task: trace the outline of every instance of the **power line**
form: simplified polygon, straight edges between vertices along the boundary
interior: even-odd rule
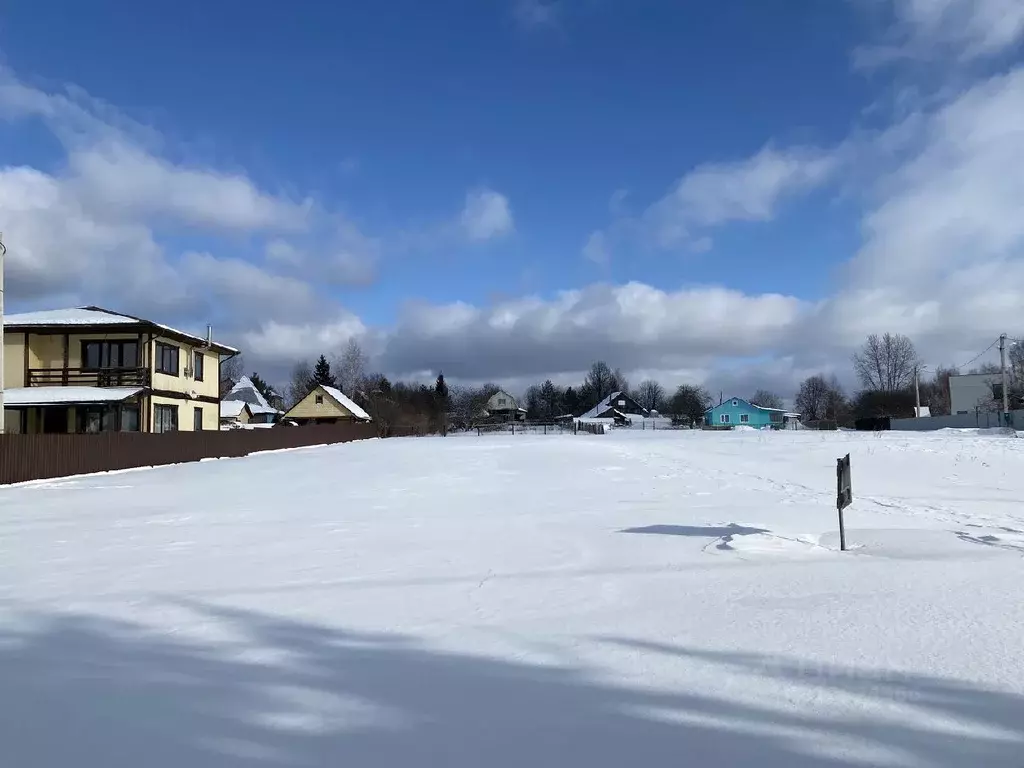
[[[999,338],[997,338],[984,350],[967,362],[961,365],[956,366],[956,370],[961,370],[972,364],[983,356],[999,343]]]

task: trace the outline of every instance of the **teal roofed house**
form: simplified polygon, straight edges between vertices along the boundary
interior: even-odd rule
[[[719,405],[707,410],[705,414],[705,425],[714,428],[733,428],[737,426],[747,426],[755,428],[771,428],[775,429],[794,428],[800,415],[782,410],[762,407],[751,403],[741,398],[734,397],[724,401]]]

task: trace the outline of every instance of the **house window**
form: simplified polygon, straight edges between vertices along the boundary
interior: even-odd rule
[[[497,402],[499,406],[505,406],[506,402],[505,398],[499,398]]]
[[[733,400],[732,402],[732,406],[735,407],[739,406],[738,405],[738,401],[737,400]]]
[[[324,396],[319,394],[315,396],[315,404],[318,405],[322,405],[324,402]]]
[[[728,414],[722,414],[720,417],[720,422],[724,424],[730,423],[730,415]]]
[[[156,372],[173,376],[179,376],[179,347],[165,344],[157,342],[156,347]]]
[[[178,406],[158,404],[154,406],[154,416],[153,431],[156,433],[174,432],[178,430]]]
[[[783,414],[779,412],[775,411],[770,414],[770,418],[771,422],[776,423],[781,423],[783,420]]]
[[[82,346],[82,368],[93,370],[111,368],[131,368],[138,367],[138,343],[134,341],[83,341]]]
[[[748,423],[749,421],[749,415],[747,414],[741,414],[740,419],[741,423]]]
[[[203,409],[200,407],[194,407],[194,420],[193,427],[194,431],[203,431]]]
[[[90,434],[96,434],[102,432],[117,431],[117,406],[78,406],[76,410],[79,432]]]
[[[624,399],[621,399],[617,401],[619,406],[624,406],[626,405],[626,401]]]
[[[138,406],[122,406],[121,411],[121,418],[120,431],[125,432],[136,432],[140,431],[140,411]]]
[[[197,381],[203,381],[204,375],[204,355],[200,352],[196,351],[194,354],[194,362],[193,369],[194,379]]]

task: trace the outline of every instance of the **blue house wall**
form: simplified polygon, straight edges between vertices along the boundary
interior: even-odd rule
[[[759,407],[741,398],[731,398],[721,404],[710,409],[705,414],[705,423],[709,426],[741,426],[759,427],[774,426],[781,427],[783,423],[783,412]]]

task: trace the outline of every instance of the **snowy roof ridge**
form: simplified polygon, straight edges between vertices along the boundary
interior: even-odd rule
[[[353,401],[349,398],[338,388],[325,385],[321,385],[325,392],[338,402],[341,405],[347,409],[357,418],[367,420],[371,420],[369,414]]]
[[[96,306],[78,307],[9,314],[5,318],[5,325],[13,327],[54,326],[123,325],[141,324],[152,326],[200,344],[205,344],[206,338],[182,331],[157,322]],[[236,354],[239,350],[216,342],[213,346]]]

